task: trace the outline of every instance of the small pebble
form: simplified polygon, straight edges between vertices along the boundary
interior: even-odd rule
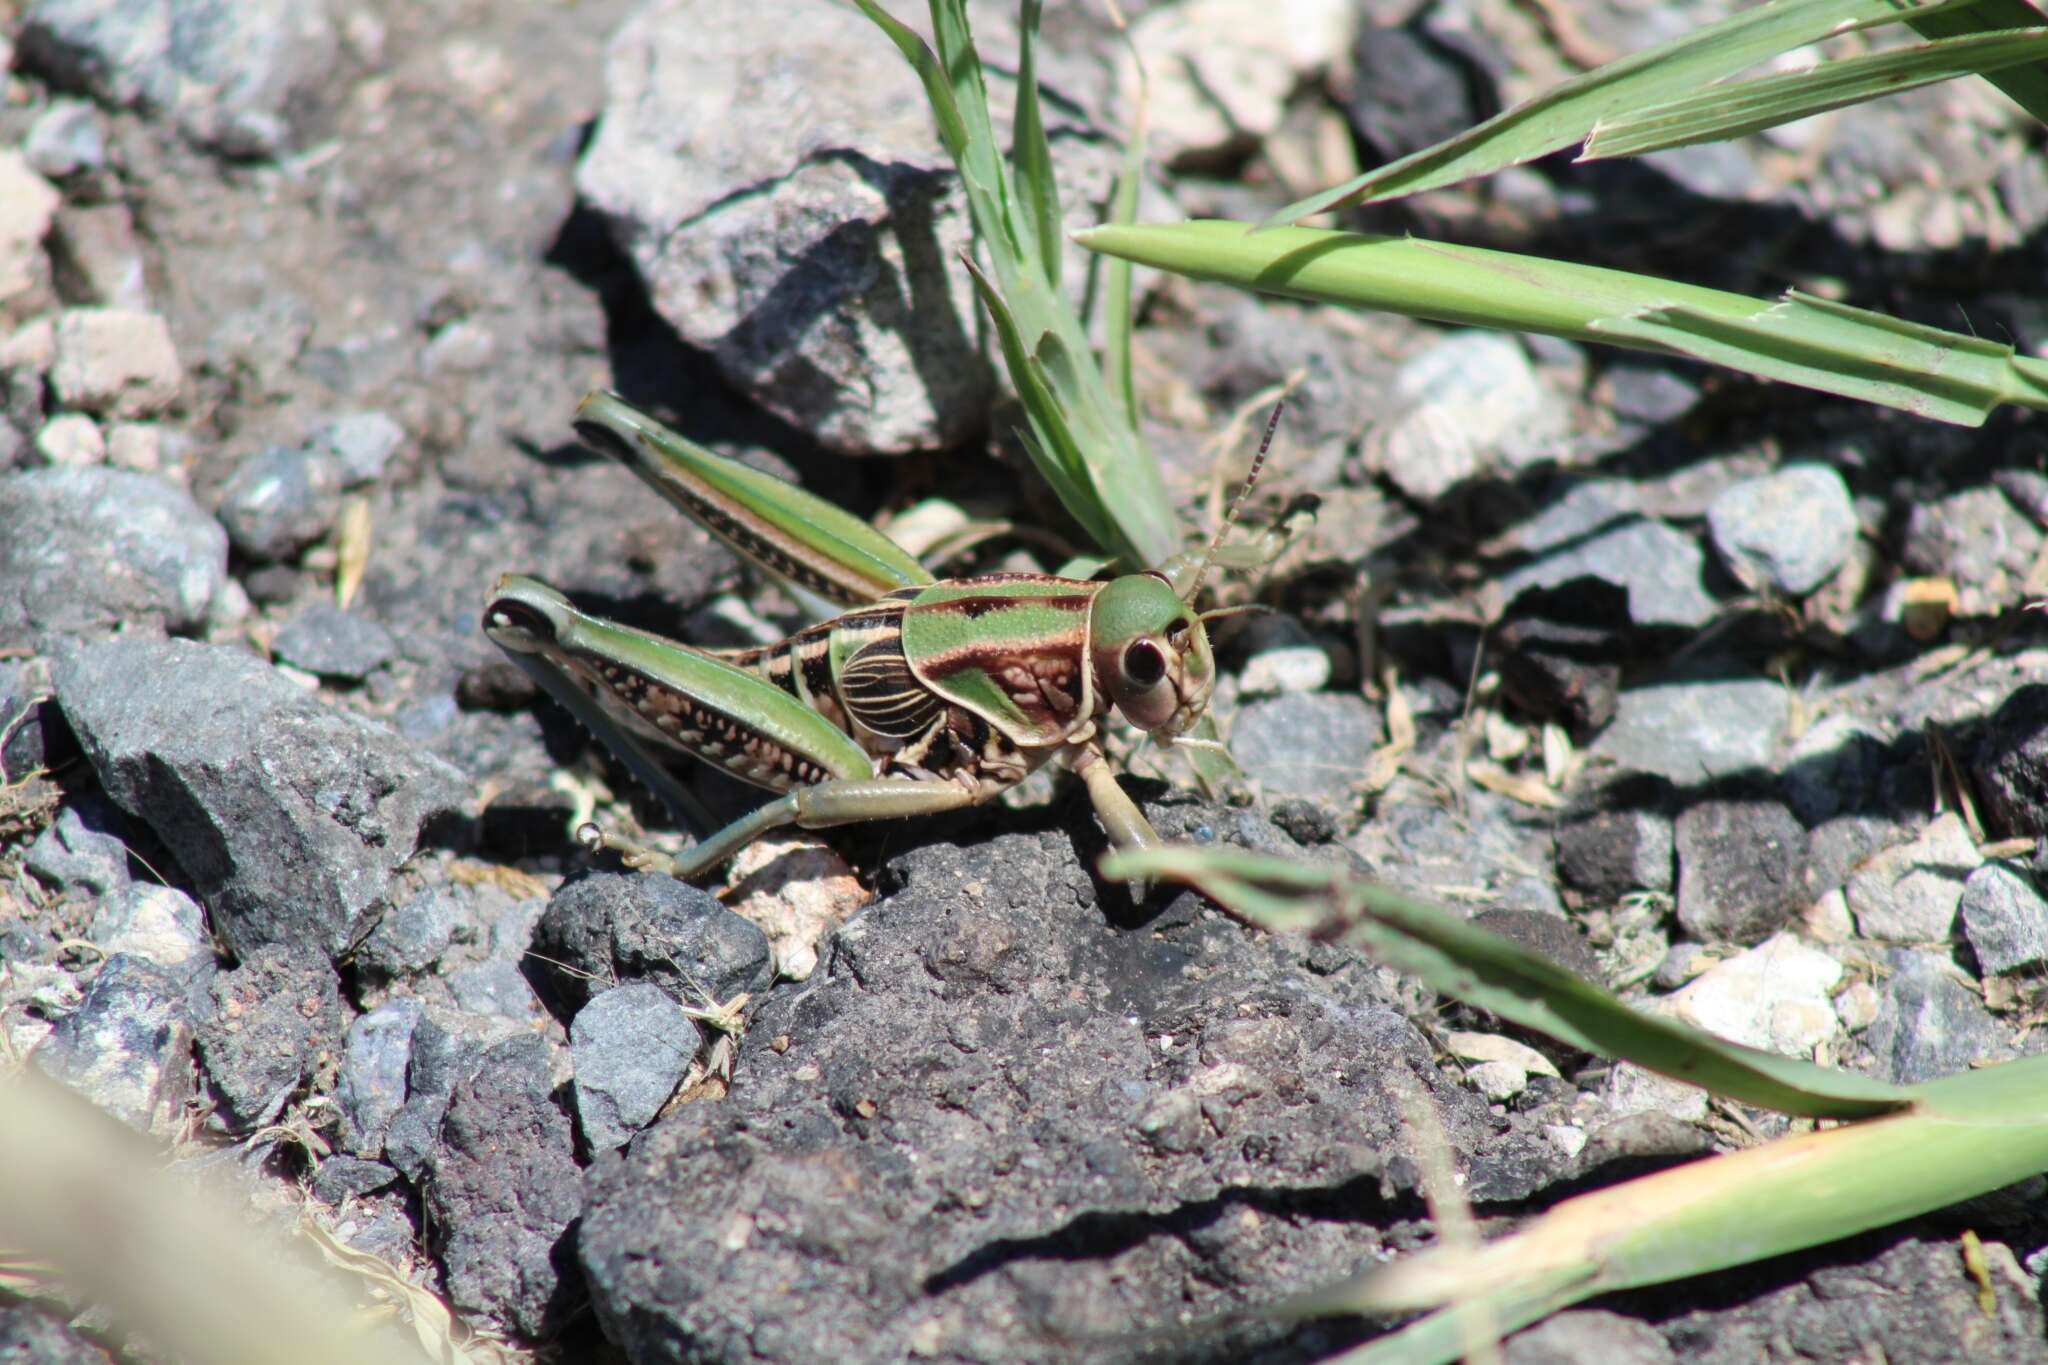
[[[81,413],[69,412],[52,417],[37,433],[33,444],[48,464],[58,466],[84,467],[102,463],[106,455],[106,445],[99,427],[90,417]]]
[[[1789,597],[1802,597],[1823,585],[1847,562],[1859,529],[1847,486],[1835,470],[1822,464],[1793,465],[1763,478],[1748,480],[1725,491],[1707,509],[1708,528],[1718,554],[1738,578]]]
[[[55,328],[55,359],[48,378],[59,402],[67,407],[123,418],[149,417],[170,407],[178,398],[184,375],[165,319],[159,314],[112,308],[72,308],[59,315]]]

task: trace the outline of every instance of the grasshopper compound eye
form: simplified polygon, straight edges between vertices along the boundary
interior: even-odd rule
[[[1123,673],[1126,680],[1137,687],[1148,689],[1158,684],[1166,675],[1166,659],[1160,648],[1149,640],[1140,640],[1127,647],[1123,659]]]

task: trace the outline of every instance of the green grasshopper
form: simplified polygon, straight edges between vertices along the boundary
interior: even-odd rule
[[[1215,744],[1187,736],[1206,710],[1217,678],[1206,622],[1243,607],[1198,613],[1191,605],[1224,532],[1201,555],[1181,554],[1157,569],[1096,581],[1018,572],[937,581],[904,549],[854,516],[788,483],[702,449],[609,393],[593,393],[579,405],[574,428],[583,444],[614,457],[744,558],[785,581],[849,609],[771,646],[707,650],[587,615],[541,581],[510,573],[497,581],[483,618],[485,633],[679,814],[698,809],[676,774],[684,758],[712,763],[743,780],[784,794],[704,839],[679,860],[600,835],[632,865],[691,879],[711,871],[763,833],[790,824],[807,829],[948,811],[985,802],[1055,758],[1080,775],[1116,848],[1158,846],[1159,836],[1114,778],[1101,744],[1110,709],[1161,744]],[[1263,443],[1244,489],[1249,493],[1267,449]]]

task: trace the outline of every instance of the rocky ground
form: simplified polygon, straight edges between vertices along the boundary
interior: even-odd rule
[[[1430,1240],[1403,1097],[1429,1096],[1476,1214],[1502,1224],[1566,1192],[1784,1131],[1784,1123],[1543,1042],[1474,1039],[1484,1022],[1347,953],[1258,937],[1184,893],[1136,904],[1089,871],[1103,841],[1078,793],[1038,783],[1013,807],[761,853],[718,895],[593,860],[569,838],[579,819],[659,822],[480,636],[479,606],[498,572],[531,571],[606,614],[720,644],[790,625],[789,604],[567,433],[579,394],[610,385],[697,436],[880,517],[929,498],[1074,534],[1022,467],[954,254],[966,232],[914,81],[864,20],[812,0],[554,4],[252,3],[40,0],[0,10],[0,1058],[38,1065],[191,1163],[233,1152],[257,1209],[306,1212],[519,1352],[646,1361],[1036,1360],[1086,1349],[1178,1359],[1310,1360],[1371,1333],[1361,1322],[1134,1344],[1126,1335],[1263,1302]],[[1963,431],[1672,363],[1285,305],[1151,279],[1139,362],[1152,438],[1192,524],[1245,458],[1241,408],[1299,371],[1267,493],[1320,495],[1321,519],[1257,590],[1279,610],[1230,642],[1216,709],[1256,800],[1215,806],[1156,779],[1133,782],[1168,835],[1340,858],[1471,913],[1644,1002],[1750,1042],[1909,1082],[2034,1050],[2048,932],[2034,841],[2048,826],[2048,640],[2027,603],[2048,588],[2048,444],[2024,417]],[[1771,293],[1788,285],[2037,348],[2048,174],[2037,134],[1983,90],[1959,86],[1729,145],[1593,169],[1552,161],[1361,222]],[[1291,197],[1452,132],[1586,64],[1666,37],[1670,11],[1594,3],[1563,12],[1492,3],[1190,0],[1135,16],[1154,75],[1152,216],[1260,216]],[[2048,1221],[2024,1192],[1947,1217],[1562,1316],[1507,1343],[1509,1360],[2048,1359],[2039,1291]],[[1130,86],[1097,11],[1060,6],[1046,17],[1055,151],[1082,223],[1113,172]],[[0,1306],[8,1359],[101,1360],[118,1345],[25,1306]],[[1989,1242],[1998,1311],[1984,1315],[1953,1243],[1960,1225]],[[999,66],[1016,50],[1012,14],[981,5],[976,29]],[[979,566],[1058,561],[1037,539],[993,543]]]

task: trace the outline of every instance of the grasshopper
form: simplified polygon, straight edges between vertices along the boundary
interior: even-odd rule
[[[848,610],[767,647],[702,649],[582,613],[560,593],[533,578],[509,573],[497,581],[482,619],[485,633],[679,814],[698,809],[677,776],[682,760],[700,760],[783,795],[702,840],[679,860],[602,835],[633,866],[692,879],[712,871],[760,835],[787,824],[807,829],[948,811],[987,801],[1052,759],[1080,775],[1112,843],[1120,848],[1156,846],[1161,840],[1116,780],[1101,745],[1111,709],[1160,744],[1212,744],[1187,735],[1206,710],[1217,678],[1206,622],[1243,607],[1199,613],[1191,605],[1224,532],[1201,555],[1181,554],[1159,568],[1098,581],[1018,572],[937,581],[909,553],[853,515],[797,487],[701,448],[609,393],[594,393],[579,405],[574,428],[583,444],[615,458],[746,560]],[[1263,444],[1244,489],[1249,492],[1267,450]]]

